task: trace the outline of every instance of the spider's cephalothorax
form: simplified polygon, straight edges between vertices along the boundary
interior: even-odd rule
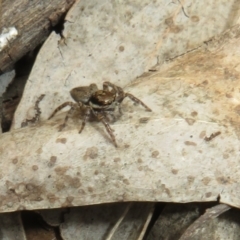
[[[101,90],[97,90],[99,91],[94,92],[91,97],[90,96],[89,102],[93,107],[96,106],[104,107],[108,108],[115,100],[116,96],[116,94],[109,91]]]
[[[53,117],[58,111],[67,106],[71,107],[66,116],[64,122],[60,127],[60,131],[65,127],[70,114],[76,109],[77,105],[84,110],[84,117],[82,123],[81,129],[80,129],[79,133],[81,133],[88,119],[91,114],[97,118],[97,119],[103,123],[113,142],[117,148],[117,145],[113,131],[109,125],[107,115],[112,112],[118,107],[119,112],[122,113],[121,108],[121,104],[124,98],[128,97],[136,103],[140,104],[148,111],[153,111],[140,100],[131,94],[129,93],[124,93],[123,89],[109,82],[103,82],[103,90],[99,90],[96,84],[91,84],[88,86],[73,88],[70,92],[71,96],[75,101],[77,103],[70,102],[66,102],[61,105],[57,108],[55,110],[49,118],[49,119]]]

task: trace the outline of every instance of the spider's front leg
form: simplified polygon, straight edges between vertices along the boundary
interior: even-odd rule
[[[92,109],[93,114],[97,117],[97,119],[103,123],[105,127],[113,142],[116,148],[117,146],[118,148],[115,137],[113,133],[113,129],[110,126],[106,120],[106,118],[103,114],[97,113]]]
[[[124,98],[127,97],[129,98],[134,102],[143,106],[147,111],[152,112],[152,110],[145,104],[139,99],[133,95],[129,93],[125,93],[124,96]]]
[[[59,131],[63,131],[61,130],[65,127],[68,120],[70,114],[72,114],[72,113],[75,109],[76,108],[76,104],[72,102],[66,102],[60,105],[60,106],[56,108],[48,119],[50,119],[59,111],[67,106],[70,106],[70,110],[68,111],[66,116],[64,120],[64,123],[60,125],[59,130]]]
[[[134,102],[143,106],[147,111],[151,112],[152,110],[145,104],[139,99],[133,95],[129,93],[125,93],[122,88],[113,84],[109,82],[104,82],[103,85],[103,89],[109,90],[108,89],[108,87],[112,87],[116,94],[116,102],[120,103],[119,104],[119,111],[121,114],[121,110],[120,105],[123,100],[127,97],[131,99]]]
[[[85,112],[82,123],[81,128],[79,131],[79,134],[82,132],[86,124],[87,119],[88,120],[91,113],[91,108],[90,107],[86,107]]]

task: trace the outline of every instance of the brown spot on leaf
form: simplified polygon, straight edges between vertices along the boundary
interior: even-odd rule
[[[224,95],[228,98],[233,98],[233,95],[229,93],[227,93]]]
[[[191,125],[190,126],[194,124],[196,120],[191,118],[185,118],[185,121],[189,124],[187,125]]]
[[[171,197],[171,193],[169,189],[167,188],[165,188],[165,191],[169,197]]]
[[[127,185],[129,185],[130,184],[128,179],[123,179],[123,183]]]
[[[198,145],[194,142],[190,141],[185,141],[184,144],[188,146],[196,146]]]
[[[79,178],[74,177],[71,181],[71,185],[76,188],[78,188],[82,185]]]
[[[42,148],[39,148],[36,152],[37,154],[41,154],[43,152]]]
[[[211,192],[207,192],[205,195],[206,198],[208,198],[212,196],[212,193]]]
[[[176,33],[178,33],[182,31],[183,29],[183,27],[181,26],[175,26],[171,31],[171,32]]]
[[[51,204],[52,203],[53,203],[57,200],[59,199],[54,195],[55,194],[50,193],[48,195],[47,193],[47,198]]]
[[[69,175],[65,175],[63,178],[63,180],[68,188],[70,187],[75,188],[79,188],[81,185],[80,179],[77,177],[72,177]]]
[[[239,116],[240,114],[240,105],[238,105],[234,108],[235,114],[236,112]]]
[[[92,188],[94,187],[88,187],[88,191],[92,193],[94,189]]]
[[[179,170],[177,169],[172,169],[171,172],[175,175],[177,175]]]
[[[102,167],[106,165],[105,162],[101,162],[100,165]]]
[[[206,131],[202,131],[199,135],[199,138],[203,139],[206,135]]]
[[[90,147],[92,148],[88,148],[86,151],[84,156],[83,157],[84,160],[87,160],[88,158],[92,159],[96,159],[98,156],[98,148],[94,147]]]
[[[165,19],[165,24],[169,27],[175,26],[174,25],[173,18],[171,17]]]
[[[81,194],[86,194],[86,193],[83,189],[79,189],[78,192],[81,196]]]
[[[159,151],[155,150],[156,151],[153,151],[151,156],[153,157],[151,158],[157,158],[158,154],[159,156]]]
[[[136,161],[138,161],[138,163],[142,163],[144,161],[140,158]]]
[[[36,187],[32,184],[26,184],[26,189],[29,191],[33,191],[35,188]]]
[[[68,196],[67,198],[66,196],[66,201],[70,203],[74,200],[74,197],[72,196]]]
[[[219,109],[216,109],[216,108],[212,110],[212,113],[218,116],[220,115]]]
[[[17,164],[18,160],[17,156],[16,158],[12,159],[12,163],[15,164]]]
[[[229,177],[221,176],[219,177],[216,178],[216,179],[219,184],[225,184],[223,185],[228,184],[230,183],[230,178]]]
[[[148,122],[150,118],[148,117],[143,117],[139,119],[139,123],[147,123]]]
[[[140,171],[144,170],[143,169],[143,166],[139,166],[138,169]]]
[[[202,180],[202,181],[204,185],[208,185],[211,180],[212,179],[208,177],[204,177]]]
[[[70,167],[67,166],[63,167],[57,167],[53,170],[55,171],[57,175],[62,175],[60,176],[64,175],[69,168]]]
[[[59,181],[58,182],[57,181],[55,185],[57,190],[59,191],[63,190],[66,186],[65,186],[64,182],[60,181],[62,182]]]
[[[55,163],[57,159],[57,157],[55,156],[51,156],[50,158],[50,162],[53,163]]]
[[[194,15],[190,17],[191,21],[194,22],[199,22],[199,17],[195,15]]]
[[[201,84],[204,85],[208,85],[208,80],[204,80]]]
[[[37,165],[33,165],[32,168],[35,172],[36,171],[38,170],[38,166]]]
[[[167,188],[165,184],[161,184],[160,187],[163,191],[164,192],[170,197],[171,197],[171,193],[169,189]]]
[[[66,138],[57,138],[56,141],[56,143],[60,143],[64,144],[68,141],[67,140]]]
[[[194,182],[195,178],[194,176],[187,176],[188,183],[191,184]]]
[[[225,153],[224,152],[223,157],[224,159],[228,159],[229,158],[229,154]]]
[[[194,117],[195,117],[199,114],[195,111],[193,111],[192,113],[191,111],[191,116]]]
[[[16,195],[19,197],[17,198],[23,198],[27,201],[42,201],[43,199],[41,196],[41,195],[43,191],[43,185],[39,186],[32,183],[22,183],[24,182],[14,185],[10,184],[12,183],[8,183],[8,190],[12,192]],[[14,199],[13,197],[12,199]]]
[[[114,158],[114,162],[120,162],[121,160],[121,158],[117,157],[118,158]]]
[[[119,49],[120,52],[123,52],[125,48],[123,47],[125,46],[120,46]]]
[[[56,163],[57,159],[57,157],[56,156],[52,156],[51,155],[50,160],[48,164],[49,167],[51,167]]]

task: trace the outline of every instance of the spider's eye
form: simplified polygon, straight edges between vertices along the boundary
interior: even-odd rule
[[[115,98],[115,94],[111,92],[107,91],[99,90],[97,91],[91,96],[90,101],[94,104],[98,105],[103,106],[109,105],[114,102]]]

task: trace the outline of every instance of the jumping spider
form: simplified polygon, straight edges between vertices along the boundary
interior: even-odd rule
[[[65,127],[70,114],[78,107],[84,110],[84,115],[81,128],[79,132],[80,134],[84,128],[87,121],[91,114],[97,118],[97,119],[103,123],[116,148],[117,145],[113,131],[108,122],[108,114],[113,112],[118,106],[119,113],[122,113],[121,108],[121,104],[123,100],[127,97],[131,99],[134,103],[140,104],[148,111],[153,111],[140,100],[133,95],[129,93],[125,93],[122,88],[113,84],[109,82],[103,82],[103,90],[98,89],[96,84],[90,84],[89,86],[79,87],[73,88],[70,92],[71,97],[73,98],[76,103],[70,102],[66,102],[56,108],[52,114],[48,119],[51,119],[56,113],[62,109],[67,106],[71,107],[66,116],[64,122],[60,127],[59,132]]]

